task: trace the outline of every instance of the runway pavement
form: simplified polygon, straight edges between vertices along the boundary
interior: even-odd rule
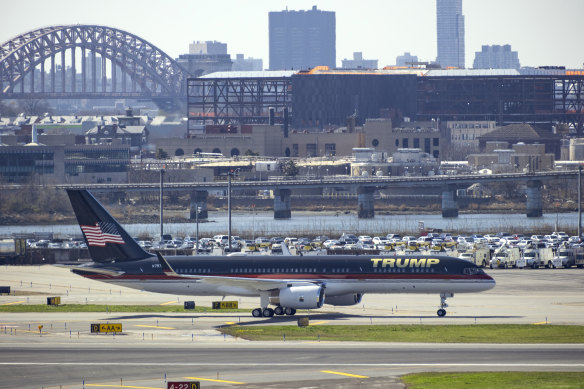
[[[126,386],[131,387],[164,387],[164,380],[184,380],[192,377],[208,386],[228,387],[271,384],[281,388],[294,388],[325,380],[331,385],[338,383],[353,384],[397,381],[396,376],[407,372],[426,371],[584,371],[584,346],[580,345],[471,345],[379,344],[291,342],[250,342],[235,344],[200,345],[196,343],[168,346],[162,343],[156,345],[122,344],[107,341],[102,344],[78,344],[58,343],[29,344],[12,350],[16,343],[3,343],[0,355],[0,373],[3,377],[3,386],[13,388],[24,382],[29,384],[21,387],[57,387],[61,385],[78,388],[85,382],[86,387]]]
[[[228,323],[297,324],[294,317],[254,318],[248,313],[104,313],[2,313],[0,317],[0,373],[5,387],[16,387],[25,380],[23,387],[82,388],[105,387],[166,388],[165,380],[181,380],[194,376],[205,387],[270,387],[274,388],[315,387],[401,387],[397,375],[418,371],[533,370],[584,371],[584,345],[449,345],[304,342],[249,342],[224,336],[215,331],[216,326]],[[444,318],[435,317],[440,297],[432,295],[366,295],[361,304],[351,307],[329,307],[309,313],[312,324],[429,324],[546,323],[584,325],[584,269],[511,270],[487,270],[498,282],[494,289],[479,294],[456,295],[449,300],[448,315]],[[116,287],[78,277],[65,269],[48,266],[4,267],[0,268],[0,285],[10,286],[16,295],[0,296],[0,304],[46,304],[46,296],[60,296],[63,304],[139,304],[182,305],[185,300],[195,300],[199,306],[210,306],[211,301],[221,299],[156,294]],[[123,323],[123,335],[96,335],[89,332],[91,322],[108,322]],[[258,298],[226,298],[238,300],[243,308],[257,308]]]

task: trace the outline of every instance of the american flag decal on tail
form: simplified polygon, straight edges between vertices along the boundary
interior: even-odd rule
[[[124,242],[118,231],[116,227],[113,223],[105,222],[99,222],[94,226],[86,226],[82,225],[80,226],[87,240],[89,246],[98,246],[105,247],[106,243],[124,244]]]

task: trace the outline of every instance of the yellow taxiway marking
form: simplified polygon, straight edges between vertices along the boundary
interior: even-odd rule
[[[229,325],[233,325],[237,323],[233,322],[225,322],[225,324]]]
[[[23,303],[26,301],[22,300],[24,301],[9,302],[11,303],[0,304],[1,305],[11,305]]]
[[[86,382],[85,386],[94,387],[106,387],[121,388],[125,388],[144,389],[159,389],[161,388],[149,387],[142,386],[122,385],[118,385],[98,384],[87,384]]]
[[[198,377],[183,377],[186,379],[190,379],[204,381],[214,382],[221,383],[240,384],[246,384],[243,382],[232,381],[215,379],[210,379]]]
[[[141,327],[151,328],[166,329],[173,330],[177,328],[171,327],[156,326],[150,325],[136,325],[134,326]]]
[[[171,301],[159,304],[162,306],[171,304],[175,303],[174,299],[173,301]]]
[[[537,322],[531,324],[533,325],[544,325],[550,323],[546,321],[542,321],[544,322]]]
[[[318,321],[320,322],[310,323],[311,326],[324,324],[329,322],[327,321]]]
[[[367,376],[358,375],[347,373],[339,372],[327,370],[321,370],[321,372],[331,374],[333,374],[345,376],[359,378],[370,378]]]

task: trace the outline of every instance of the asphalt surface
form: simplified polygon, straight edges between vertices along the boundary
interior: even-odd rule
[[[584,371],[584,345],[421,344],[336,342],[291,342],[284,339],[273,342],[250,342],[221,335],[214,328],[228,324],[296,324],[297,317],[252,318],[248,313],[209,312],[204,313],[2,313],[0,317],[0,388],[88,388],[103,387],[166,388],[166,381],[200,381],[203,387],[292,388],[312,387],[317,388],[402,388],[398,375],[420,371]],[[456,295],[449,300],[448,315],[444,318],[435,317],[440,297],[431,295],[366,295],[361,304],[351,307],[329,307],[309,313],[311,324],[472,324],[503,323],[584,325],[584,269],[511,270],[487,270],[498,282],[494,289],[478,294]],[[116,287],[82,278],[63,269],[46,266],[28,267],[0,267],[0,285],[10,286],[16,295],[0,296],[0,304],[46,304],[47,296],[60,296],[63,303],[183,305],[184,301],[195,300],[199,306],[210,306],[212,301],[221,299],[156,294]],[[122,335],[90,334],[90,325],[97,322],[123,323]],[[256,308],[259,299],[227,297],[226,300],[238,300],[241,308]]]

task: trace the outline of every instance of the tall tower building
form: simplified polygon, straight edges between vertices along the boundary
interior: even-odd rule
[[[454,67],[465,68],[465,38],[464,17],[462,13],[462,0],[436,0],[437,12],[437,62],[443,67]]]
[[[299,70],[324,65],[332,68],[336,67],[336,25],[334,12],[318,10],[315,5],[310,11],[285,11],[269,13],[269,70]]]

